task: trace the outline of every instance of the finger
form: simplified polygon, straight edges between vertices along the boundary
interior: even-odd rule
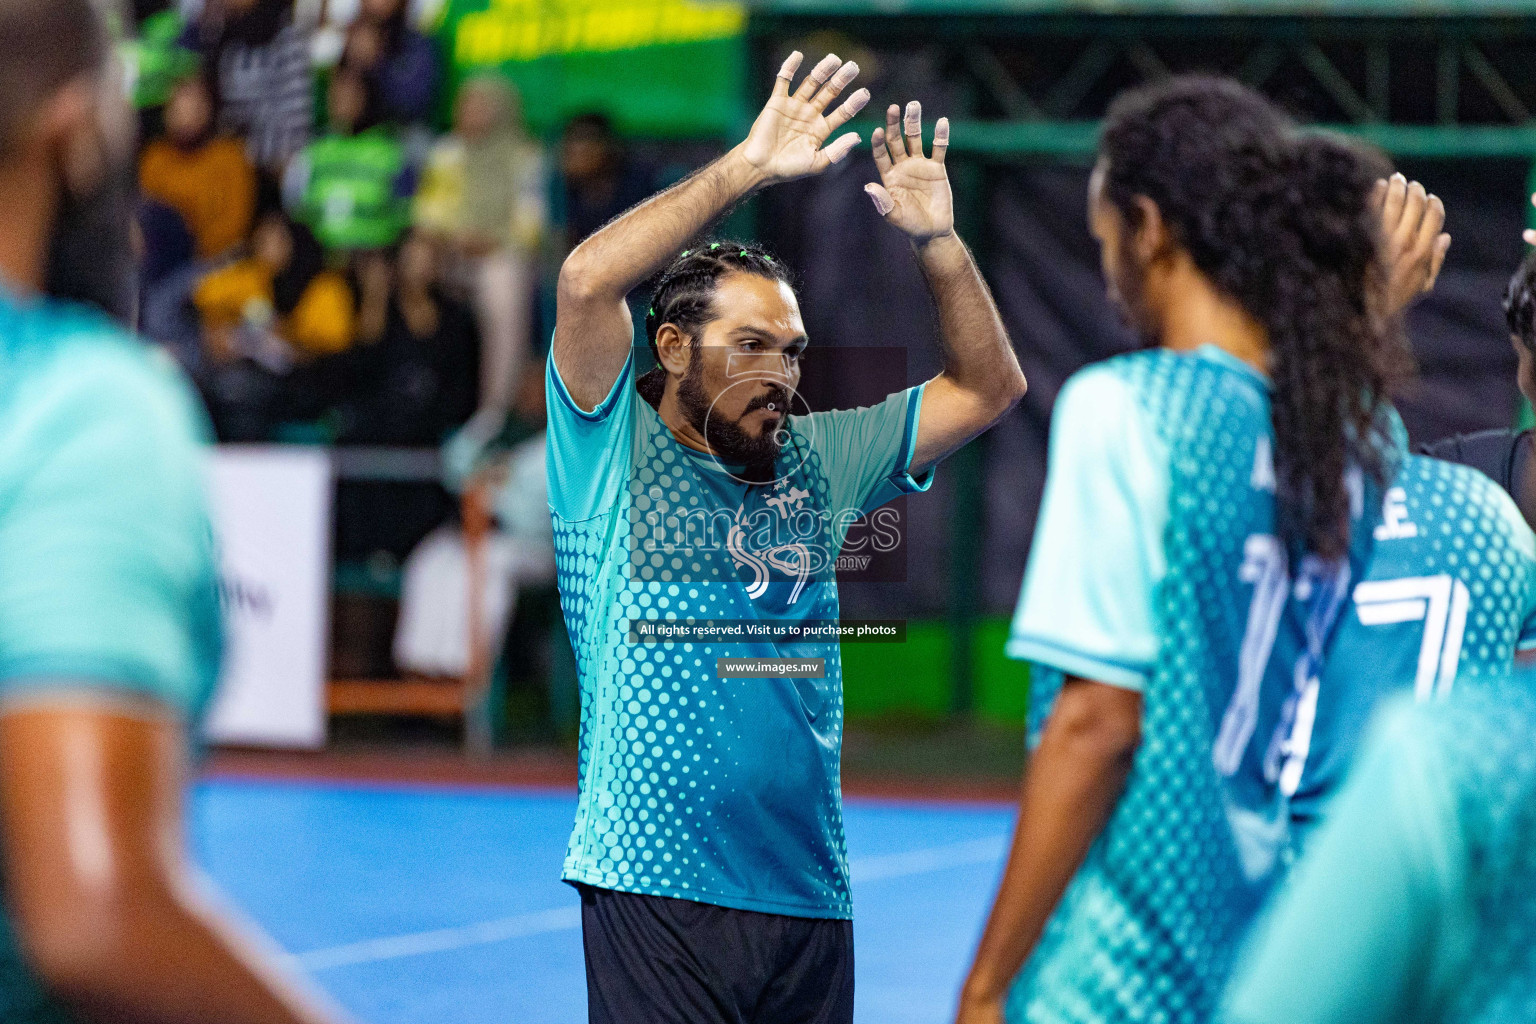
[[[857,114],[868,102],[870,98],[869,90],[861,88],[853,93],[848,99],[825,118],[830,132],[836,130]]]
[[[878,127],[873,130],[871,137],[871,143],[873,155],[878,170],[883,178],[891,170],[893,162],[885,140],[886,130]]]
[[[776,78],[773,90],[773,97],[783,98],[789,96],[789,86],[803,60],[803,54],[797,50],[791,53],[784,61]]]
[[[1536,230],[1527,228],[1522,232],[1522,237],[1525,242],[1530,245],[1536,246]]]
[[[878,213],[883,217],[887,216],[895,207],[895,203],[882,185],[875,183],[870,183],[865,186],[864,190],[870,197]]]
[[[940,117],[935,125],[932,153],[932,158],[939,163],[943,164],[949,141],[950,125],[947,117]]]
[[[901,109],[898,105],[892,104],[887,108],[884,135],[886,145],[893,163],[898,163],[907,158],[907,152],[902,138],[900,121],[901,117]]]
[[[1382,212],[1383,233],[1389,238],[1393,237],[1399,221],[1406,196],[1407,180],[1401,173],[1394,173],[1389,180]]]
[[[819,154],[825,157],[826,164],[835,164],[840,162],[850,154],[860,141],[860,136],[855,132],[849,132],[823,147]]]
[[[855,62],[850,61],[841,65],[824,87],[819,90],[810,102],[816,110],[824,110],[853,80],[859,72],[859,67]]]
[[[1445,219],[1445,207],[1437,195],[1427,195],[1424,211],[1413,247],[1416,258],[1427,259],[1431,254],[1438,238],[1441,234]]]
[[[907,151],[910,156],[921,158],[923,154],[921,111],[920,102],[914,100],[908,103],[903,120],[903,130]]]
[[[835,54],[828,54],[816,65],[794,93],[795,98],[807,102],[827,82],[841,65],[842,61]]]
[[[1407,188],[1401,216],[1397,226],[1394,240],[1399,251],[1407,249],[1415,239],[1427,205],[1427,194],[1422,184],[1414,180]]]
[[[1430,273],[1424,289],[1425,292],[1431,291],[1436,283],[1447,253],[1451,243],[1451,238],[1449,234],[1442,233],[1435,241],[1435,248],[1431,263]]]
[[[1382,213],[1387,193],[1388,183],[1386,179],[1378,179],[1373,188],[1371,200],[1372,209],[1379,215]]]

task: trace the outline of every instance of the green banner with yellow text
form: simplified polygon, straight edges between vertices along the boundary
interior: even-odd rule
[[[519,89],[529,127],[540,135],[552,135],[573,115],[605,112],[627,134],[667,138],[724,136],[738,131],[744,113],[746,8],[743,3],[706,0],[446,0],[435,29],[456,83],[490,68],[506,73]]]

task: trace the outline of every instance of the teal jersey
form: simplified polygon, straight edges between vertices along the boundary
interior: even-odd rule
[[[1422,701],[1508,674],[1517,649],[1536,642],[1536,541],[1511,498],[1485,475],[1463,466],[1411,454],[1403,457],[1386,490],[1358,503],[1348,560],[1330,568],[1308,559],[1292,573],[1276,543],[1251,544],[1244,570],[1255,580],[1245,641],[1254,663],[1266,662],[1264,674],[1244,671],[1225,711],[1216,744],[1215,762],[1228,775],[1234,820],[1253,872],[1271,871],[1292,859],[1323,815],[1349,768],[1360,736],[1381,699],[1407,689]]]
[[[767,484],[747,483],[737,469],[680,444],[636,388],[632,356],[607,397],[590,413],[576,406],[549,360],[547,468],[561,604],[577,659],[581,693],[580,797],[562,877],[570,882],[770,913],[825,918],[852,916],[838,779],[843,705],[837,640],[648,642],[630,631],[634,621],[673,620],[815,624],[838,620],[836,562],[853,521],[903,493],[925,489],[932,479],[910,476],[922,388],[898,392],[876,406],[788,417],[785,443]],[[721,679],[716,659],[782,657],[825,659],[824,678]]]
[[[1272,482],[1261,472],[1270,432],[1267,384],[1258,372],[1209,345],[1191,354],[1149,349],[1096,364],[1075,375],[1062,392],[1054,413],[1045,496],[1007,652],[1036,663],[1032,709],[1038,723],[1064,673],[1138,690],[1143,696],[1142,739],[1123,794],[1009,993],[1010,1021],[1067,1022],[1150,1021],[1204,1024],[1215,1010],[1237,943],[1258,907],[1264,888],[1247,877],[1225,810],[1222,780],[1211,761],[1215,725],[1235,686],[1251,587],[1243,571],[1246,540],[1275,533]]]
[[[48,301],[22,301],[0,293],[0,656],[0,707],[60,689],[107,703],[125,696],[159,703],[179,715],[191,730],[215,687],[221,640],[213,540],[205,493],[203,417],[193,395],[169,360],[79,307]],[[20,956],[8,917],[0,930],[0,1018],[10,1023],[69,1020],[41,990]]]
[[[1485,1024],[1536,1020],[1536,794],[1536,678],[1518,672],[1510,681],[1460,688],[1447,700],[1427,707],[1402,694],[1381,714],[1335,804],[1259,927],[1230,990],[1223,1018],[1232,1024]]]

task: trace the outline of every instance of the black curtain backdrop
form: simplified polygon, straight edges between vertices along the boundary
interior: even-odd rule
[[[1027,397],[984,441],[984,531],[980,586],[984,611],[1005,614],[1013,608],[1030,544],[1044,478],[1050,413],[1061,385],[1076,369],[1135,345],[1104,296],[1097,250],[1084,224],[1087,167],[999,165],[969,177],[979,194],[956,197],[978,213],[966,238],[978,253],[1031,386]],[[1445,200],[1453,244],[1438,288],[1411,311],[1408,325],[1421,376],[1396,402],[1416,444],[1459,432],[1509,425],[1517,409],[1513,356],[1499,305],[1504,283],[1522,256],[1526,165],[1518,161],[1470,161],[1403,166]],[[908,383],[924,380],[938,370],[934,317],[929,297],[906,240],[881,222],[861,188],[875,173],[858,156],[824,176],[771,190],[758,201],[758,235],[798,271],[804,316],[813,345],[906,349]],[[950,595],[949,551],[954,477],[942,466],[931,494],[907,503],[907,582],[843,586],[843,604],[847,615],[942,615]],[[836,361],[831,380],[806,380],[806,389],[817,408],[868,402],[857,359]]]

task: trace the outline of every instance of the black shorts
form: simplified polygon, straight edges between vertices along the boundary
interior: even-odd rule
[[[850,920],[804,918],[739,910],[672,898],[626,893],[579,885],[589,1001],[589,1021],[593,1024],[849,1024],[853,1018],[854,955]]]

